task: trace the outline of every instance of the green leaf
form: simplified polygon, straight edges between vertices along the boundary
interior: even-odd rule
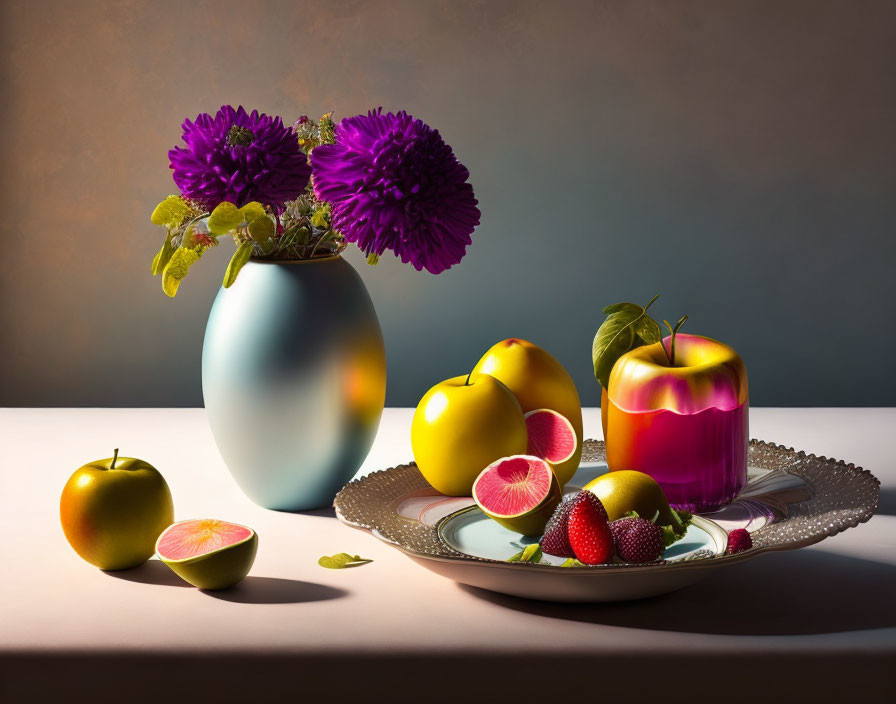
[[[215,235],[222,236],[227,234],[241,226],[245,220],[243,213],[232,203],[225,201],[216,206],[209,216],[207,221],[207,225],[210,232]]]
[[[640,314],[643,309],[636,304],[628,303],[616,303],[605,307],[601,312],[605,315],[610,315],[622,312]]]
[[[231,259],[226,270],[223,281],[223,286],[228,289],[235,281],[240,271],[243,267],[251,258],[254,248],[254,242],[243,242],[237,249]]]
[[[191,266],[201,257],[201,253],[194,249],[189,248],[179,247],[172,255],[169,261],[162,271],[162,283],[163,291],[170,297],[175,297],[181,281],[185,278]]]
[[[609,314],[596,333],[592,347],[592,358],[595,377],[604,388],[608,388],[610,373],[617,360],[628,351],[640,345],[640,339],[636,332],[639,321],[646,317],[646,312],[659,295],[657,295],[643,308],[634,304],[614,304],[604,309],[617,311]],[[644,325],[645,334],[651,335],[652,326]]]
[[[564,567],[584,567],[585,565],[577,559],[573,558],[568,558],[559,566]]]
[[[643,315],[635,324],[635,332],[639,339],[645,344],[654,344],[660,341],[661,337],[661,329],[658,323],[648,315]]]
[[[154,224],[167,227],[169,230],[180,226],[190,211],[189,207],[181,196],[177,195],[169,195],[167,198],[158,204],[151,215],[151,222]]]
[[[599,328],[594,339],[592,349],[592,357],[595,377],[604,388],[608,387],[610,373],[616,361],[624,354],[633,348],[635,338],[633,325],[637,319],[637,315],[631,312],[620,312],[609,316]]]
[[[320,566],[328,569],[342,569],[348,567],[355,567],[374,561],[357,555],[351,555],[347,553],[339,553],[332,556],[323,556],[319,558],[318,563]]]
[[[678,524],[674,526],[666,525],[660,526],[663,536],[664,546],[668,547],[684,537],[691,522],[692,515],[685,511],[675,511],[673,508],[672,513],[678,520]]]
[[[253,201],[248,203],[240,208],[240,212],[245,222],[250,223],[257,219],[267,216],[267,213],[261,203]]]
[[[507,559],[508,562],[540,563],[543,554],[540,543],[533,543],[526,546],[523,550]]]
[[[270,254],[273,250],[275,245],[273,238],[275,231],[274,223],[266,216],[252,220],[248,225],[248,231],[253,240],[257,243],[264,254]]]
[[[312,225],[320,229],[328,229],[330,226],[330,204],[324,204],[313,213],[310,219]]]
[[[284,251],[290,248],[295,242],[298,236],[299,228],[298,226],[292,226],[284,231],[278,239],[278,245],[281,251]]]
[[[161,248],[154,258],[151,267],[152,275],[154,276],[162,273],[163,270],[170,260],[176,248],[171,244],[172,236],[170,231]]]

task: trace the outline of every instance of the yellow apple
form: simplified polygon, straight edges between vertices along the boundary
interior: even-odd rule
[[[525,340],[511,338],[498,343],[488,350],[475,366],[472,372],[492,375],[509,388],[517,398],[524,413],[539,409],[551,409],[566,417],[572,424],[578,440],[578,448],[569,460],[553,467],[561,486],[565,485],[575,473],[579,466],[583,433],[581,404],[575,384],[569,374],[557,360],[545,350]]]
[[[60,505],[60,516],[64,534],[73,549],[86,561],[104,570],[116,570],[137,567],[154,554],[156,538],[174,521],[172,497],[166,481],[154,467],[142,460],[119,456],[116,449],[114,457],[89,463],[80,468],[70,477],[63,490]]]
[[[527,446],[527,430],[521,407],[513,393],[501,382],[489,375],[472,373],[449,379],[434,386],[424,395],[417,407],[412,421],[411,438],[415,461],[424,478],[439,492],[453,496],[471,496],[473,483],[484,468],[500,458],[526,453]]]

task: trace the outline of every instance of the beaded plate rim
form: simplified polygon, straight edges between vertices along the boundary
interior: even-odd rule
[[[334,506],[337,518],[346,525],[367,532],[411,557],[442,562],[474,564],[498,569],[555,571],[580,578],[622,573],[697,569],[742,561],[766,552],[800,549],[870,520],[879,504],[880,482],[871,472],[854,464],[752,438],[748,445],[749,464],[760,469],[785,472],[802,478],[811,488],[811,498],[787,506],[788,514],[784,520],[766,525],[751,533],[754,545],[751,549],[734,555],[718,554],[696,554],[684,559],[646,564],[606,564],[573,569],[539,563],[513,563],[470,555],[453,550],[441,537],[441,526],[459,512],[454,510],[431,526],[397,513],[398,504],[412,493],[431,488],[413,462],[372,472],[347,484],[335,497]],[[605,461],[604,441],[590,439],[583,442],[583,461]]]

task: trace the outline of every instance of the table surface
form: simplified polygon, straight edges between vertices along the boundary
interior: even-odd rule
[[[429,701],[450,700],[452,688],[486,680],[530,692],[571,664],[589,668],[588,677],[619,682],[623,673],[639,678],[639,688],[661,680],[637,674],[649,663],[680,663],[703,683],[742,675],[747,665],[778,673],[774,690],[782,695],[806,686],[785,675],[807,660],[836,663],[836,673],[817,671],[818,695],[831,694],[853,675],[867,684],[883,683],[896,661],[896,465],[890,443],[896,430],[896,409],[781,409],[751,408],[751,436],[854,463],[872,471],[883,483],[879,513],[868,523],[800,551],[765,555],[715,573],[697,585],[662,598],[618,604],[566,605],[531,602],[464,587],[429,572],[366,533],[342,526],[329,509],[293,515],[261,509],[241,494],[218,455],[202,409],[0,409],[3,467],[0,473],[0,527],[8,539],[0,546],[0,694],[52,698],[53,686],[96,686],[97,663],[116,660],[121,679],[143,677],[140,693],[152,699],[142,666],[150,660],[174,671],[182,692],[194,691],[189,674],[206,667],[227,673],[211,680],[235,697],[247,679],[236,675],[252,661],[258,672],[252,691],[275,695],[288,686],[297,693],[297,666],[306,692],[340,692],[348,699],[371,691],[372,681],[349,684],[369,672],[383,692],[427,687]],[[254,527],[259,535],[258,556],[250,576],[233,590],[209,594],[190,587],[154,559],[136,570],[107,574],[82,561],[67,545],[58,520],[58,496],[69,474],[87,460],[109,456],[113,447],[151,462],[164,474],[174,495],[176,518],[215,517]],[[410,409],[386,409],[374,447],[358,475],[410,460]],[[374,559],[372,563],[349,570],[326,570],[317,565],[318,556],[345,551]],[[599,409],[584,410],[585,436],[601,438]],[[425,673],[429,685],[416,683],[410,672]],[[744,682],[735,689],[745,695],[754,685]],[[401,678],[383,677],[390,665]],[[155,685],[171,692],[170,680]],[[441,672],[443,686],[431,686]]]

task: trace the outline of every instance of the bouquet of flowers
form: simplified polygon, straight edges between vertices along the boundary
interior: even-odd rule
[[[382,108],[335,123],[330,112],[316,122],[304,116],[287,128],[281,118],[224,105],[214,116],[205,113],[183,123],[183,145],[169,151],[170,168],[180,193],[166,197],[152,212],[151,222],[166,228],[166,237],[152,264],[152,275],[161,275],[163,291],[173,298],[191,266],[223,237],[230,237],[237,248],[225,272],[223,286],[230,287],[249,259],[282,260],[312,259],[337,255],[350,243],[356,243],[373,265],[387,249],[416,268],[438,274],[462,260],[481,217],[467,171],[437,131],[404,112],[383,114]]]

